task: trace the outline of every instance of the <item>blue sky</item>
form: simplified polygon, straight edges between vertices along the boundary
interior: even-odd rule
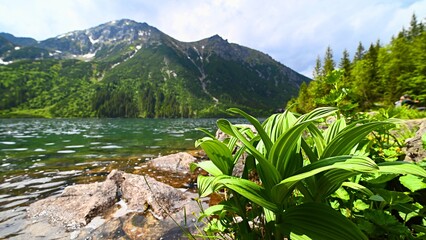
[[[282,63],[307,76],[311,77],[316,58],[323,55],[328,45],[333,49],[337,63],[346,47],[352,57],[360,40],[367,47],[378,39],[385,44],[404,27],[408,27],[412,14],[416,14],[419,20],[426,20],[426,0],[296,0],[174,0],[5,0],[0,0],[0,32],[7,32],[18,36],[32,37],[38,40],[42,40],[75,30],[82,30],[110,21],[126,18],[146,23],[181,41],[196,41],[217,34],[231,42],[246,46],[266,53]]]

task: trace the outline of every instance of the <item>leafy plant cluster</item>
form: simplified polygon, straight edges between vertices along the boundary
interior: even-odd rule
[[[328,46],[323,61],[318,56],[313,74],[315,79],[308,84],[303,84],[300,89],[299,96],[291,101],[288,106],[292,105],[297,112],[307,112],[319,106],[337,106],[347,112],[366,111],[379,106],[386,107],[394,106],[394,102],[399,100],[400,96],[407,94],[420,101],[420,106],[426,104],[426,89],[421,86],[426,86],[426,29],[424,23],[418,21],[414,14],[408,30],[403,29],[397,36],[392,38],[388,45],[382,46],[379,42],[372,44],[367,50],[360,42],[352,61],[349,57],[348,51],[344,50],[343,55],[337,67],[333,57],[332,49]]]
[[[205,151],[210,160],[194,164],[192,168],[200,167],[210,174],[206,176],[199,175],[197,180],[200,197],[218,194],[223,197],[219,203],[203,210],[199,220],[206,223],[203,233],[196,237],[230,239],[418,239],[426,236],[424,201],[426,182],[426,173],[423,162],[419,164],[400,161],[400,151],[393,146],[398,141],[391,136],[390,129],[396,125],[388,121],[369,121],[363,120],[347,124],[345,119],[336,114],[337,108],[321,107],[299,117],[288,111],[284,113],[272,115],[261,124],[257,119],[238,109],[229,110],[246,118],[255,128],[256,133],[246,126],[234,125],[227,120],[221,119],[217,121],[218,128],[230,137],[221,142],[206,131],[209,136],[199,140],[195,143]],[[241,160],[244,167],[242,174],[233,175],[234,168]],[[334,121],[323,121],[326,117],[334,119]],[[320,126],[324,124],[329,126],[325,129]]]

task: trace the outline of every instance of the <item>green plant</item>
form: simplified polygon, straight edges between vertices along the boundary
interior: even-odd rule
[[[217,237],[241,239],[281,239],[286,236],[295,239],[310,237],[316,239],[367,239],[366,235],[349,219],[332,208],[331,196],[345,183],[352,183],[352,187],[362,191],[364,186],[351,180],[364,174],[382,173],[387,174],[409,173],[426,178],[426,171],[415,165],[398,162],[377,164],[365,155],[365,137],[374,130],[394,125],[388,122],[370,122],[346,124],[345,119],[339,118],[323,132],[316,126],[315,122],[336,112],[335,108],[323,107],[296,118],[291,112],[272,115],[261,125],[257,119],[237,109],[229,109],[230,112],[239,114],[247,119],[256,129],[258,133],[253,133],[249,128],[235,126],[225,119],[217,120],[218,127],[231,137],[223,143],[211,135],[197,141],[197,145],[201,146],[209,157],[210,161],[201,162],[193,166],[206,170],[211,176],[198,176],[199,193],[202,198],[215,192],[223,195],[223,200],[218,204],[206,209],[200,219],[205,219],[208,223],[205,229],[206,237]],[[248,153],[245,163],[242,177],[232,176],[233,168],[244,152]]]

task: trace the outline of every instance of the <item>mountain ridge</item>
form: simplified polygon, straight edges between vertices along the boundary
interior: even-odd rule
[[[7,39],[0,35],[0,73],[6,74],[8,68],[16,68],[19,64],[32,68],[35,63],[42,65],[51,62],[55,67],[50,78],[67,78],[74,74],[60,71],[56,68],[85,66],[86,75],[76,75],[74,81],[89,80],[91,86],[84,94],[91,106],[87,106],[84,112],[89,112],[88,116],[109,117],[201,117],[222,114],[225,109],[231,107],[239,107],[258,114],[272,111],[277,108],[282,108],[289,99],[296,95],[301,83],[311,80],[294,71],[265,54],[259,51],[229,42],[218,35],[191,42],[182,42],[145,23],[140,23],[127,19],[108,22],[85,30],[74,31],[34,43],[26,37],[25,42],[33,44],[24,46],[18,44],[22,39],[9,34]],[[33,95],[46,94],[42,91],[9,105],[4,99],[0,109],[7,109],[9,113],[21,109],[45,109],[51,116],[81,116],[73,110],[69,113],[54,110],[58,105],[67,110],[75,99],[70,94],[62,96],[58,102],[31,104],[42,100],[35,100]],[[11,76],[9,87],[12,83],[29,84]],[[28,85],[24,92],[32,92]]]

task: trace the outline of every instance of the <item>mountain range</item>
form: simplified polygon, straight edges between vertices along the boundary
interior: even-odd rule
[[[147,117],[151,118],[166,117],[209,117],[222,115],[228,107],[238,107],[256,115],[266,115],[284,106],[289,99],[297,95],[301,83],[310,81],[310,79],[281,64],[262,52],[229,42],[217,35],[194,42],[181,42],[145,23],[140,23],[126,19],[110,22],[85,30],[75,31],[41,41],[30,38],[16,37],[8,33],[0,33],[0,117]]]

